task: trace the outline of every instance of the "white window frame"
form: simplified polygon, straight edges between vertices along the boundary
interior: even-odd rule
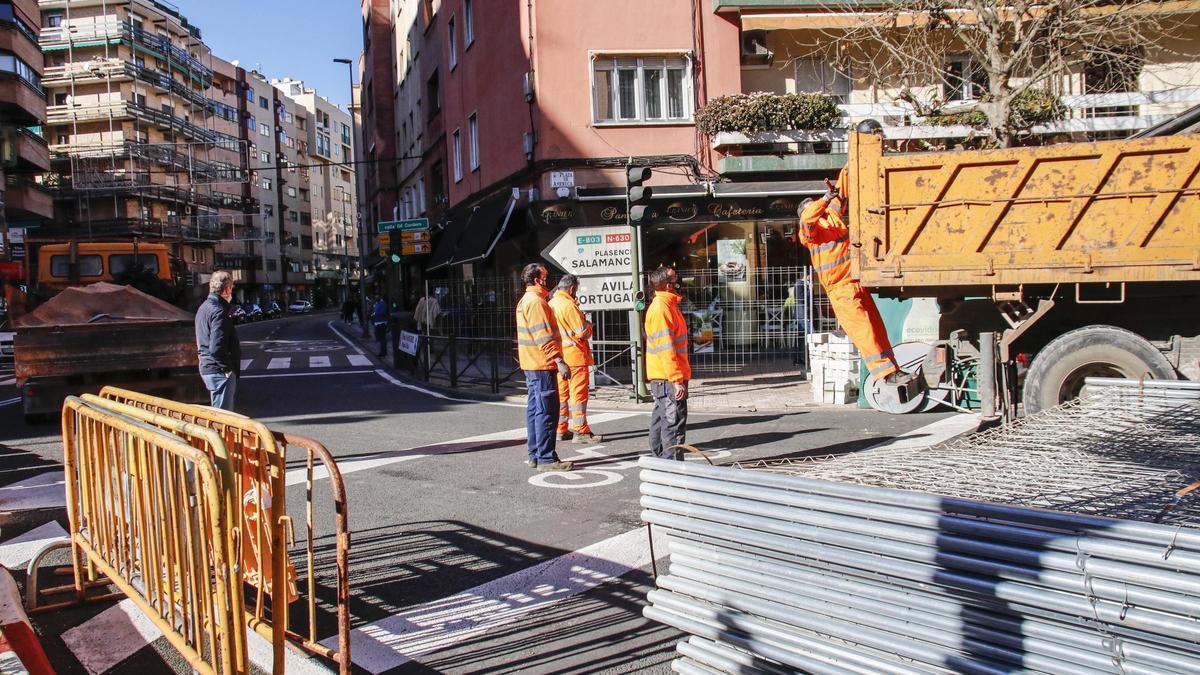
[[[660,125],[692,124],[694,118],[693,61],[689,52],[681,50],[652,50],[633,52],[609,51],[589,51],[589,80],[591,88],[593,126]],[[659,84],[659,92],[664,117],[646,118],[645,85],[645,74],[648,64],[652,69],[658,61],[663,61],[662,69],[665,74],[676,59],[683,64],[683,89],[681,93],[684,113],[682,117],[669,117],[668,77],[662,77]],[[635,69],[637,73],[634,94],[634,118],[620,118],[620,88],[618,71]],[[599,104],[596,98],[596,76],[599,69],[613,72],[609,103],[613,112],[613,119],[599,119]],[[604,61],[609,67],[598,67]]]
[[[464,19],[463,23],[464,35],[464,46],[468,50],[475,40],[474,28],[473,5],[473,0],[463,0],[463,7]]]
[[[270,126],[264,123],[259,122],[259,134],[263,136],[270,136]]]
[[[462,150],[462,140],[461,129],[455,129],[452,135],[452,148],[454,160],[454,182],[459,184],[463,179]]]
[[[448,33],[449,63],[449,67],[452,72],[458,64],[458,48],[456,18],[452,13],[447,21]]]
[[[417,193],[418,215],[426,212],[425,181],[424,176],[419,176],[416,189],[417,189]]]
[[[852,72],[849,67],[841,68],[829,60],[815,57],[805,57],[797,59],[793,72],[798,92],[801,69],[807,66],[812,66],[814,71],[820,67],[820,78],[822,82],[822,91],[805,93],[818,93],[838,98],[840,103],[845,104],[850,103],[850,98],[853,93],[854,81]],[[846,90],[844,95],[836,92],[839,77],[844,79]],[[831,82],[825,82],[826,74],[831,77]]]
[[[972,76],[976,66],[974,58],[966,54],[949,54],[943,60],[943,70],[947,71],[951,64],[960,64],[962,73],[958,98],[946,97],[948,101],[973,101],[978,99],[974,91],[975,86]],[[942,85],[948,89],[949,81],[944,81]],[[943,89],[942,94],[947,93]]]
[[[468,117],[468,145],[469,167],[472,172],[478,171],[480,167],[479,140],[478,119],[476,112],[472,112]]]

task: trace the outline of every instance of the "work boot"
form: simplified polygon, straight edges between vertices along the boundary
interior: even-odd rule
[[[570,462],[557,461],[552,463],[539,464],[537,467],[537,472],[562,472],[571,471],[574,465]]]
[[[529,468],[535,468],[538,466],[537,465],[536,461],[532,460],[525,460],[525,465]]]
[[[603,441],[603,436],[590,432],[575,432],[572,442],[577,443],[598,443]]]
[[[559,431],[558,434],[558,440],[563,441],[571,441],[574,435],[571,431]]]

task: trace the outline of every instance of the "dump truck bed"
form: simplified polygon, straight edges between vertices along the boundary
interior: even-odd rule
[[[850,134],[851,234],[854,274],[869,289],[903,288],[906,295],[944,295],[971,288],[1044,284],[1111,282],[1200,282],[1200,135],[1188,135],[996,150],[900,154],[883,154],[882,139],[873,134]]]

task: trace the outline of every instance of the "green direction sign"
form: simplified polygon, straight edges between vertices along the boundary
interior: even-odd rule
[[[418,218],[416,219],[389,221],[380,222],[378,225],[378,232],[383,233],[397,231],[409,231],[429,229],[429,220],[426,218]]]

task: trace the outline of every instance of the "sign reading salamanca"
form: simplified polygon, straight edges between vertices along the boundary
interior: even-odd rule
[[[630,228],[626,226],[603,226],[574,228],[566,230],[541,254],[567,272],[579,276],[592,276],[629,274],[631,263],[631,237]]]

